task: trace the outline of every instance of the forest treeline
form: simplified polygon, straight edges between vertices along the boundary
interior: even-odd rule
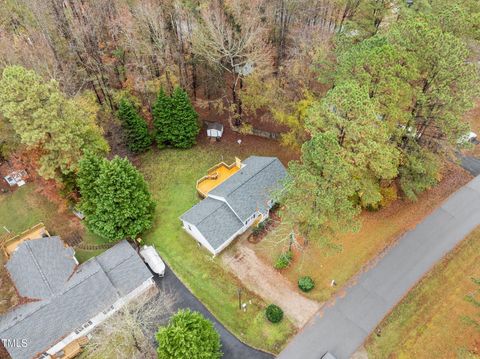
[[[109,149],[101,134],[109,117],[124,118],[127,128],[128,149],[137,152],[148,148],[153,140],[136,110],[153,119],[156,130],[154,137],[160,146],[188,147],[194,143],[197,115],[190,105],[186,93],[197,107],[226,114],[232,125],[249,132],[247,122],[261,116],[289,128],[282,136],[282,143],[295,151],[301,151],[301,160],[289,164],[290,177],[280,198],[285,205],[284,219],[289,218],[302,235],[321,237],[329,233],[357,228],[355,217],[362,208],[377,209],[399,193],[411,199],[440,180],[442,159],[451,155],[469,130],[462,117],[472,106],[478,94],[478,65],[480,30],[480,6],[477,0],[415,0],[411,1],[363,0],[199,0],[3,0],[0,9],[0,69],[3,73],[0,91],[1,132],[0,152],[6,158],[23,146],[37,150],[39,174],[68,182],[84,149],[103,154]],[[190,134],[183,138],[180,130],[160,131],[177,110],[172,107],[162,115],[157,108],[170,97],[186,110],[179,111],[191,121],[183,129]],[[52,108],[69,130],[55,126],[46,132],[44,124]],[[27,105],[18,106],[19,98],[36,99]],[[32,108],[42,108],[33,118],[28,111]],[[21,72],[18,66],[34,71]]]

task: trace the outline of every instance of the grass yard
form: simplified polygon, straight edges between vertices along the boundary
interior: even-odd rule
[[[474,231],[421,281],[379,326],[381,332],[380,336],[373,335],[367,340],[366,348],[370,358],[480,358],[480,332],[472,326],[467,325],[462,317],[467,316],[478,319],[480,309],[464,299],[467,294],[474,293],[477,288],[470,278],[480,278],[480,227]]]
[[[311,237],[309,245],[302,253],[295,253],[295,258],[290,267],[282,271],[295,287],[299,276],[309,275],[314,279],[316,286],[311,292],[304,294],[309,297],[322,302],[328,299],[367,264],[407,230],[413,227],[432,211],[450,194],[470,180],[471,176],[453,164],[448,164],[443,181],[436,187],[420,196],[416,202],[398,200],[386,208],[377,212],[365,212],[361,215],[362,229],[357,233],[339,236],[337,243],[343,247],[341,252],[328,253],[323,249],[316,245],[315,240]],[[286,248],[282,246],[274,244],[274,239],[267,237],[254,247],[258,255],[271,265]],[[338,285],[334,287],[329,286],[333,278]]]
[[[271,324],[265,319],[264,309],[267,303],[244,289],[243,300],[251,300],[253,304],[248,306],[247,312],[243,312],[238,309],[237,289],[241,287],[241,283],[223,267],[219,258],[214,259],[207,251],[198,247],[196,243],[181,227],[179,216],[199,200],[195,187],[196,180],[205,175],[208,168],[223,160],[229,163],[233,162],[235,154],[243,159],[248,156],[243,146],[237,146],[232,149],[232,145],[217,143],[210,145],[201,145],[189,150],[164,150],[147,153],[142,159],[141,169],[144,174],[157,205],[155,222],[152,230],[144,235],[144,239],[149,243],[153,243],[166,261],[180,278],[226,327],[242,340],[255,347],[276,353],[285,345],[286,341],[293,333],[293,326],[286,318],[279,324]],[[256,154],[273,155],[271,147],[265,146]]]

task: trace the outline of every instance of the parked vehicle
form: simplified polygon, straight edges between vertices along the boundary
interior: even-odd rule
[[[140,250],[140,255],[144,260],[153,272],[157,274],[161,277],[164,277],[166,267],[164,263],[155,248],[152,246],[143,245]]]

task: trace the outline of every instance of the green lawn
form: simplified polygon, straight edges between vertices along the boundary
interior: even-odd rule
[[[295,329],[287,317],[279,324],[271,324],[265,319],[264,309],[267,304],[243,287],[243,301],[251,301],[246,312],[238,310],[237,290],[242,287],[240,282],[221,265],[221,261],[197,246],[195,241],[183,231],[178,217],[198,201],[195,186],[196,180],[204,175],[207,169],[223,160],[229,163],[234,162],[234,155],[244,159],[250,155],[251,147],[217,143],[213,145],[201,145],[188,150],[173,150],[151,151],[141,158],[141,170],[145,176],[157,205],[153,229],[144,235],[146,242],[154,244],[165,260],[180,278],[226,327],[242,340],[255,347],[275,353],[279,352]],[[12,231],[20,232],[39,222],[44,222],[50,232],[64,236],[71,230],[72,217],[70,213],[59,214],[55,205],[36,192],[34,185],[30,184],[10,194],[0,196],[0,227],[4,225]],[[104,240],[78,225],[85,243],[102,243]],[[81,263],[103,251],[100,250],[86,251],[77,249],[75,254]],[[263,146],[253,150],[259,155],[275,155],[278,149],[271,146]]]
[[[14,192],[0,195],[0,226],[3,234],[4,232],[4,226],[14,233],[19,233],[40,222],[53,222],[52,217],[57,211],[55,205],[51,203],[35,192],[32,183],[19,188]]]
[[[155,222],[152,230],[144,235],[144,239],[149,243],[153,243],[166,261],[182,280],[192,291],[212,312],[216,317],[238,337],[252,346],[276,353],[283,347],[286,341],[293,333],[293,325],[287,320],[275,325],[266,321],[264,313],[265,303],[259,298],[250,293],[244,293],[244,298],[253,301],[245,313],[238,309],[237,290],[241,285],[234,276],[225,270],[218,258],[213,259],[207,251],[198,247],[195,241],[182,230],[179,216],[199,200],[195,187],[196,180],[204,175],[207,169],[223,159],[227,162],[234,161],[234,154],[225,148],[197,146],[189,150],[166,150],[148,153],[143,157],[141,169],[145,176],[157,205]],[[236,151],[235,155],[246,157]]]

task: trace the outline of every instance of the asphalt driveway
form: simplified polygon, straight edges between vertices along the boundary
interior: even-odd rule
[[[369,269],[358,276],[353,284],[340,296],[327,303],[292,341],[288,345],[278,358],[283,359],[320,359],[325,352],[330,351],[339,359],[348,359],[364,341],[384,317],[426,273],[470,232],[480,224],[480,175],[455,193],[435,211],[414,229],[406,234]]]
[[[183,284],[176,276],[171,269],[167,267],[165,277],[161,278],[155,275],[155,280],[160,290],[167,290],[173,292],[176,297],[176,302],[174,306],[174,310],[185,308],[201,312],[204,316],[213,321],[215,326],[221,337],[223,356],[224,359],[274,359],[273,355],[254,349],[240,341],[225,328],[205,307]]]

